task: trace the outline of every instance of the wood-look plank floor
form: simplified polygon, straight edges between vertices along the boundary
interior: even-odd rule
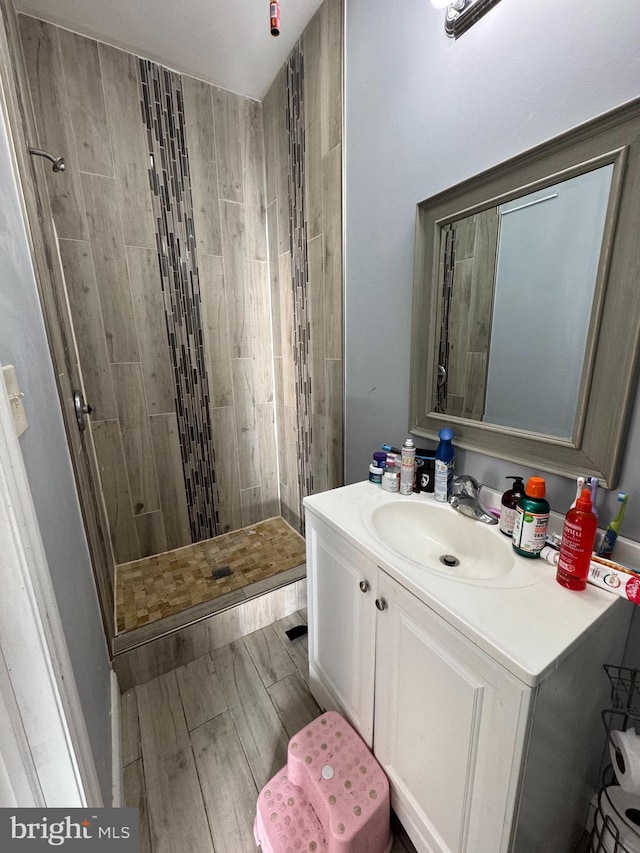
[[[302,611],[125,693],[122,700],[123,758],[125,765],[125,805],[140,808],[140,851],[157,853],[254,853],[253,824],[258,790],[286,763],[286,747],[290,736],[322,712],[308,689],[307,637],[289,641],[284,632],[293,625],[306,622],[306,614]],[[399,826],[391,853],[415,853],[407,837]]]

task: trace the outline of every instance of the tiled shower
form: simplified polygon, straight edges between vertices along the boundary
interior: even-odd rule
[[[498,240],[498,209],[492,208],[458,220],[443,227],[444,238],[440,251],[440,266],[442,278],[442,315],[440,320],[439,363],[445,370],[442,379],[437,386],[437,411],[458,417],[483,421],[491,326],[491,317],[494,295],[494,273]]]
[[[87,400],[92,406],[91,426],[116,564],[201,541],[281,514],[297,530],[302,529],[301,497],[342,483],[342,356],[341,64],[342,0],[325,0],[261,103],[217,88],[139,57],[28,16],[20,16],[20,27],[40,145],[64,153],[68,168],[64,175],[46,174]]]

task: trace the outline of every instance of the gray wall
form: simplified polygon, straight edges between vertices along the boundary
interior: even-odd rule
[[[388,4],[382,0],[349,0],[346,13],[345,239],[346,482],[365,479],[369,454],[383,442],[401,443],[407,430],[412,272],[416,203],[640,94],[640,16],[603,0],[594,0],[577,8],[567,0],[504,0],[456,42],[444,36],[443,13],[424,0]],[[640,406],[636,403],[619,483],[631,496],[623,533],[640,540]],[[502,490],[505,475],[530,470],[476,453],[459,451],[457,467]],[[551,508],[564,512],[575,494],[573,481],[546,474]],[[598,502],[603,520],[614,510],[616,492]]]
[[[4,121],[0,115],[0,363],[15,365],[29,424],[20,442],[60,614],[105,804],[111,804],[110,668],[99,609],[55,383],[29,252]]]

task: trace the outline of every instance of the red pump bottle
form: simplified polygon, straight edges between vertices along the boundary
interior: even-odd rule
[[[589,489],[583,489],[575,507],[569,510],[566,516],[563,531],[556,578],[559,584],[571,590],[583,590],[586,586],[590,561],[594,546],[597,527],[597,519],[592,508],[591,495]]]

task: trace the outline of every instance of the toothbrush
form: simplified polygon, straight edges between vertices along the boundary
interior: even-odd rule
[[[587,484],[591,491],[592,510],[598,519],[598,512],[596,504],[597,491],[599,483],[599,479],[595,477],[587,477]]]
[[[620,528],[623,520],[628,499],[628,493],[618,492],[617,501],[621,504],[617,516],[609,523],[598,552],[598,556],[607,558],[611,557]]]
[[[575,508],[577,500],[580,496],[585,483],[585,478],[580,475],[577,479],[576,495],[569,509]]]

